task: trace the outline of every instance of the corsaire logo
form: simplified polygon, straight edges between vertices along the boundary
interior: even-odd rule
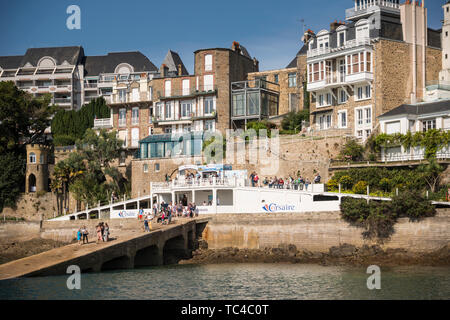
[[[295,211],[295,206],[291,205],[278,205],[274,203],[270,204],[265,204],[267,205],[263,206],[263,210],[270,213],[283,212]]]

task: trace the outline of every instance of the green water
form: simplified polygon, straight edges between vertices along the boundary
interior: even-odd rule
[[[209,299],[226,300],[241,300],[257,299],[266,300],[353,299],[450,299],[450,268],[436,267],[407,267],[381,268],[381,290],[369,290],[366,283],[369,276],[364,268],[336,267],[312,265],[286,264],[223,264],[221,265],[182,265],[82,274],[81,279],[81,290],[67,290],[66,282],[69,275],[64,276],[29,278],[0,281],[0,299],[120,299],[205,300]]]

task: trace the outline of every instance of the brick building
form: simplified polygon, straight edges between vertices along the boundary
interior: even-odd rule
[[[377,117],[401,104],[412,103],[423,100],[425,95],[427,82],[437,79],[441,68],[441,45],[440,32],[427,28],[427,9],[416,1],[400,4],[399,0],[355,0],[355,7],[346,10],[346,22],[336,22],[330,24],[330,30],[322,30],[316,34],[311,32],[304,35],[307,47],[307,72],[308,91],[312,94],[311,113],[311,129],[320,131],[334,129],[353,135],[364,141],[377,129]]]

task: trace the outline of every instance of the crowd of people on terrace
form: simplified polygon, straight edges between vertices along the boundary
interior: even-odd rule
[[[308,178],[304,178],[299,174],[297,178],[294,178],[290,175],[289,177],[285,178],[275,176],[273,177],[266,177],[261,182],[261,180],[256,172],[252,172],[249,177],[250,182],[253,187],[267,187],[273,189],[280,189],[303,190],[307,190],[308,186],[312,184]],[[313,180],[313,184],[319,184],[321,181],[321,177],[319,173],[316,173]]]

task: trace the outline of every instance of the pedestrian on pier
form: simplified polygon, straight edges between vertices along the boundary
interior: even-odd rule
[[[81,229],[80,227],[77,232],[77,240],[79,245],[81,245],[82,234]]]
[[[97,237],[97,245],[101,240],[102,242],[102,233],[100,224],[99,223],[96,227]]]
[[[149,222],[147,218],[145,218],[144,223],[144,232],[150,232],[149,226]]]
[[[85,226],[83,226],[82,231],[81,229],[83,240],[83,244],[88,243],[89,243],[88,238],[88,234],[89,234]]]
[[[108,242],[109,240],[109,233],[110,235],[109,227],[107,223],[105,223],[103,236],[103,240],[104,242]]]

